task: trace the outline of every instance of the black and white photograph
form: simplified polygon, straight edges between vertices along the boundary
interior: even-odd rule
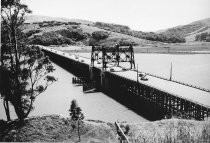
[[[0,142],[58,142],[81,143],[210,143],[210,0],[1,0],[1,25],[0,66]]]

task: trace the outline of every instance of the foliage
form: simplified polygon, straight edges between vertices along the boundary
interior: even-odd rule
[[[195,37],[195,41],[203,41],[210,42],[210,33],[206,32],[205,33],[197,34]]]
[[[25,33],[27,37],[29,37],[36,33],[38,33],[42,30],[37,29],[35,30],[31,30],[26,33]]]
[[[69,38],[64,37],[54,32],[47,32],[42,35],[35,36],[35,38],[34,38],[29,42],[32,44],[42,45],[46,46],[53,45],[70,44],[75,44],[75,42]]]
[[[96,31],[92,33],[92,38],[93,38],[98,41],[105,39],[109,37],[109,33],[104,31]]]
[[[81,109],[78,105],[76,100],[72,100],[71,103],[69,111],[69,114],[71,118],[73,121],[77,121],[78,125],[78,130],[79,142],[80,140],[80,136],[79,127],[80,121],[84,119],[84,116]]]
[[[103,29],[112,31],[122,33],[127,33],[125,32],[130,31],[130,28],[128,26],[116,24],[104,23],[100,22],[96,22],[95,25],[95,26]]]
[[[73,121],[83,120],[84,118],[84,116],[81,109],[78,105],[76,100],[72,100],[71,103],[70,109],[69,110],[69,114],[71,117]]]
[[[89,36],[87,33],[83,33],[82,30],[78,29],[74,29],[68,28],[70,29],[64,29],[50,32],[46,32],[41,35],[34,35],[34,37],[31,41],[30,43],[32,44],[45,45],[43,46],[55,45],[59,45],[66,44],[73,45],[77,42],[87,39]]]
[[[174,34],[181,37],[184,37],[188,34],[197,30],[198,30],[204,26],[202,23],[195,23],[193,24],[185,25],[172,28],[168,29],[163,33],[166,34],[170,34],[168,35]]]
[[[2,28],[1,55],[1,68],[0,68],[2,79],[0,90],[1,95],[4,101],[4,105],[8,121],[10,120],[9,107],[9,101],[13,105],[17,116],[21,120],[27,117],[33,108],[33,103],[36,97],[47,89],[47,87],[55,81],[54,77],[47,75],[55,70],[49,60],[37,46],[28,46],[28,40],[26,36],[22,32],[20,27],[23,25],[24,19],[25,14],[31,12],[25,4],[21,4],[19,0],[3,0],[2,2],[3,4],[1,8],[1,16],[3,20],[1,24]]]
[[[94,41],[92,40],[90,44],[97,45],[102,45],[106,47],[113,47],[117,44],[121,46],[127,46],[134,45],[132,46],[138,45],[136,42],[131,39],[121,38],[108,38],[103,40],[97,41],[96,40]]]
[[[171,43],[184,43],[185,41],[185,40],[182,36],[182,35],[171,33],[167,33],[159,34],[152,32],[146,32],[130,30],[130,28],[128,26],[112,24],[97,22],[96,21],[95,26],[106,30],[107,30],[124,34],[132,36],[139,38],[140,38],[153,41],[157,41]]]
[[[74,22],[67,22],[53,21],[45,21],[41,22],[33,22],[33,24],[37,24],[41,27],[50,27],[64,25],[80,25],[80,23]]]
[[[82,32],[82,30],[78,29],[73,29],[69,28],[68,30],[64,29],[56,31],[56,32],[65,37],[72,39],[74,41],[79,41],[84,40],[89,36],[87,34]]]

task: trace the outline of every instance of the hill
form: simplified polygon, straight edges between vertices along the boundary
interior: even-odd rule
[[[99,44],[102,45],[112,46],[118,43],[125,45],[143,45],[148,43],[150,44],[154,43],[154,42],[138,38],[128,35],[111,31],[110,31],[97,27],[94,22],[87,21],[83,20],[71,19],[61,18],[57,18],[42,16],[32,15],[27,17],[26,18],[25,25],[23,26],[23,30],[25,34],[29,37],[31,43],[34,44],[38,44],[47,46],[52,45],[61,45],[65,44],[72,45],[86,45],[86,46],[94,44],[95,45]],[[106,36],[104,38],[104,35],[108,35]]]
[[[84,24],[88,24],[92,25],[94,23],[92,22],[87,20],[75,19],[62,18],[58,17],[53,17],[38,15],[29,15],[25,17],[25,23],[33,23],[38,22],[51,21],[66,22],[75,22]]]
[[[172,43],[184,43],[185,41],[189,42],[197,40],[198,41],[208,41],[210,38],[208,33],[210,32],[210,18],[190,23],[190,24],[175,27],[158,31],[160,32],[145,32],[132,30],[128,26],[116,24],[99,22],[92,22],[87,20],[73,19],[63,18],[59,18],[44,16],[35,15],[31,15],[26,17],[25,25],[23,29],[26,34],[30,37],[33,44],[39,44],[47,46],[50,45],[61,45],[65,44],[72,45],[83,45],[88,46],[93,44],[96,45],[103,45],[112,46],[117,43],[121,45],[127,45],[144,46],[157,44]],[[94,36],[99,36],[97,38]]]
[[[195,41],[196,34],[197,35],[204,33],[207,33],[205,32],[209,33],[210,31],[210,18],[206,18],[208,19],[205,19],[193,22],[189,24],[175,27],[163,30],[158,31],[157,33],[164,34],[174,34],[180,36],[185,37],[185,38],[187,42],[191,41]]]
[[[160,142],[177,142],[181,143],[200,142],[206,143],[210,141],[210,121],[199,121],[179,119],[168,119],[166,120],[157,121],[151,122],[127,123],[119,123],[124,132],[128,138],[130,142],[134,143],[145,142],[149,143]],[[3,121],[0,122],[0,141],[14,142],[12,141],[21,142],[73,142],[78,142],[77,127],[74,122],[71,121],[71,119],[62,117],[58,115],[46,115],[44,116],[38,116],[29,118],[24,120],[24,122],[12,121],[7,123]],[[89,120],[85,120],[80,124],[81,142],[83,143],[92,142],[116,143],[120,142],[118,139],[118,133],[113,123],[107,123],[99,121]]]
[[[46,16],[31,15],[26,17],[25,25],[23,28],[26,35],[30,37],[32,44],[38,44],[47,46],[50,45],[61,45],[65,44],[72,45],[103,45],[112,46],[117,43],[121,45],[138,45],[142,46],[160,43],[163,42],[169,43],[184,42],[183,38],[180,37],[173,34],[157,34],[153,32],[148,32],[136,31],[132,30],[127,26],[116,24],[105,23],[99,22],[91,22],[91,21],[75,19],[59,18],[50,17]],[[95,34],[103,39],[98,38],[94,39]],[[102,35],[107,35],[105,37]]]

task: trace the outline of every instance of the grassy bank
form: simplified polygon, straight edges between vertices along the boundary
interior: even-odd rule
[[[74,126],[74,124],[69,118],[65,118],[57,115],[46,115],[48,116],[43,116],[33,117],[25,120],[24,123],[20,123],[16,121],[14,121],[4,125],[1,122],[0,135],[0,141],[19,142],[60,142],[64,141],[71,142],[78,142],[77,126]],[[116,135],[116,134],[113,129],[108,125],[106,123],[93,121],[83,121],[85,122],[81,122],[80,128],[81,138],[81,142],[85,142],[84,143],[93,141],[98,142],[102,142],[113,143],[117,142]]]
[[[162,143],[169,143],[167,142],[174,143],[209,143],[210,141],[210,121],[196,121],[192,120],[174,119],[170,119],[168,120],[164,120],[152,122],[145,122],[134,124],[125,124],[127,123],[121,124],[122,129],[123,128],[127,128],[127,135],[129,139],[132,143],[140,143],[138,142],[145,143],[155,143],[153,142]]]
[[[144,143],[165,142],[169,142],[190,143],[192,142],[201,143],[199,142],[206,143],[210,142],[210,121],[196,121],[192,120],[173,119],[165,120],[151,122],[144,122],[132,124],[126,123],[120,123],[120,125],[124,131],[131,143],[135,143],[146,142]],[[43,142],[41,141],[50,142],[59,142],[63,141],[72,142],[77,142],[78,140],[77,127],[72,126],[75,124],[68,118],[66,118],[56,115],[47,115],[45,116],[39,116],[26,119],[23,124],[17,121],[13,121],[8,123],[3,123],[1,120],[0,127],[0,141],[6,141],[13,142],[11,141],[26,142]],[[80,126],[81,138],[82,143],[92,142],[93,143],[97,142],[104,143],[119,143],[117,132],[113,123],[105,123],[100,121],[90,120],[86,121],[82,122]]]

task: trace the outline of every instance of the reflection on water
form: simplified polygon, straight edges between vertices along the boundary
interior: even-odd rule
[[[30,116],[46,114],[59,114],[65,116],[69,116],[68,110],[70,106],[71,100],[76,99],[79,105],[82,109],[86,119],[91,119],[100,120],[108,122],[121,121],[134,122],[145,121],[147,120],[143,118],[111,98],[100,92],[94,93],[86,93],[86,94],[82,92],[82,86],[76,86],[72,84],[72,79],[73,75],[60,67],[54,64],[56,71],[52,74],[59,80],[52,85],[43,93],[36,99],[34,104],[35,106],[35,110],[31,112]],[[6,118],[4,112],[2,103],[0,103],[0,112],[1,118]],[[15,117],[13,111],[13,118]]]

